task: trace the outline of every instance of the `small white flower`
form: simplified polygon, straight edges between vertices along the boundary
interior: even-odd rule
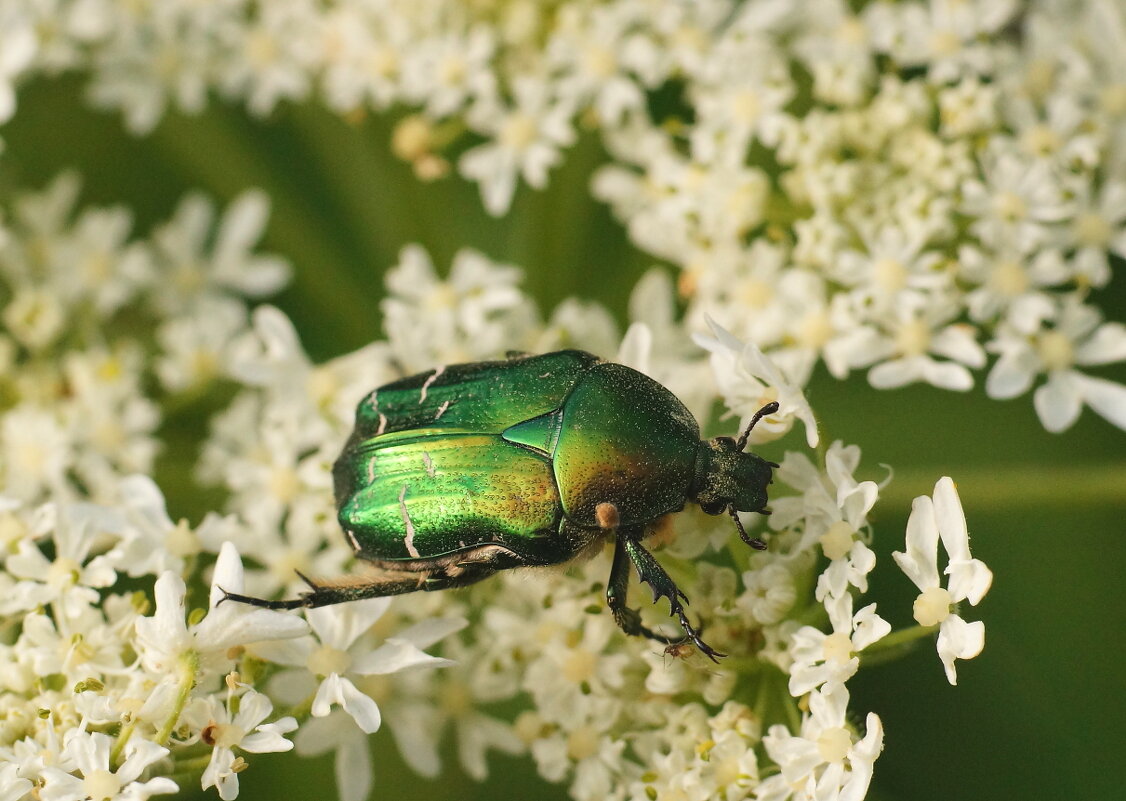
[[[459,160],[459,170],[464,177],[479,182],[485,208],[491,215],[500,216],[510,208],[518,175],[534,188],[543,188],[547,182],[548,171],[560,161],[562,148],[574,143],[575,134],[570,121],[572,110],[570,104],[552,95],[551,82],[527,75],[515,79],[513,89],[514,100],[512,106],[507,108],[498,100],[478,103],[468,114],[469,125],[479,133],[492,137],[491,141],[468,150]]]
[[[789,690],[792,696],[798,697],[827,682],[845,682],[855,674],[859,666],[858,652],[890,633],[892,626],[875,612],[876,604],[870,604],[853,614],[853,597],[846,591],[841,597],[828,596],[824,601],[833,631],[827,634],[810,626],[804,626],[794,634],[791,649],[793,663],[790,669]]]
[[[772,725],[763,740],[768,756],[779,766],[781,772],[764,780],[755,797],[767,801],[783,801],[792,797],[806,801],[863,801],[871,781],[874,763],[883,748],[883,729],[879,717],[871,712],[866,716],[864,736],[858,740],[847,720],[848,691],[843,684],[831,682],[810,694],[808,714],[803,717],[799,735],[792,734],[782,725]]]
[[[275,679],[281,685],[291,685],[286,694],[293,694],[295,683],[308,684],[310,675],[319,681],[311,707],[313,717],[326,717],[335,705],[347,712],[364,732],[369,734],[378,730],[381,724],[381,714],[375,701],[356,687],[352,677],[390,674],[421,667],[448,667],[453,661],[428,655],[421,650],[467,624],[463,619],[425,620],[388,638],[374,649],[365,636],[375,622],[381,618],[392,601],[391,597],[368,598],[347,604],[305,610],[314,636],[287,643],[275,643],[260,651],[274,661],[308,670],[283,672]]]
[[[0,798],[4,801],[18,801],[28,795],[32,789],[31,781],[18,775],[22,766],[8,762],[0,766]]]
[[[36,32],[29,15],[9,12],[0,16],[3,25],[0,31],[0,124],[8,121],[15,112],[16,104],[15,79],[25,71],[35,57],[38,46]]]
[[[903,292],[890,316],[880,324],[887,330],[876,354],[878,363],[869,370],[868,383],[879,389],[897,388],[920,380],[940,388],[965,392],[973,386],[973,378],[968,367],[979,368],[986,364],[985,351],[978,342],[976,327],[965,323],[948,323],[960,310],[953,300],[944,297]],[[931,354],[945,358],[936,359]]]
[[[342,801],[362,801],[370,797],[372,785],[372,760],[369,738],[350,715],[339,709],[324,717],[311,719],[302,724],[294,739],[297,754],[303,757],[313,757],[334,751],[334,772],[337,790]]]
[[[239,790],[238,772],[247,766],[241,757],[236,757],[233,748],[252,753],[284,752],[293,749],[293,743],[284,738],[284,734],[295,730],[298,724],[293,717],[287,716],[268,724],[263,722],[273,711],[272,703],[266,696],[248,688],[238,699],[238,711],[232,714],[231,707],[234,694],[229,692],[226,704],[216,696],[210,696],[203,705],[197,707],[184,714],[200,731],[201,742],[212,747],[211,758],[201,777],[202,790],[215,786],[221,798],[226,801],[236,798]]]
[[[1046,373],[1047,381],[1035,390],[1033,400],[1037,414],[1047,430],[1058,433],[1073,425],[1086,404],[1117,427],[1126,429],[1126,387],[1106,379],[1089,376],[1077,370],[1075,366],[1096,366],[1126,361],[1126,326],[1117,322],[1104,322],[1096,309],[1071,296],[1061,304],[1051,327],[1042,329],[1030,337],[1017,331],[1001,330],[988,348],[1000,354],[987,379],[986,388],[989,397],[1011,399],[1028,391],[1038,373]]]
[[[752,343],[743,343],[717,324],[709,320],[714,340],[695,334],[694,339],[699,345],[712,353],[713,371],[728,408],[738,410],[744,422],[749,422],[750,418],[769,402],[777,401],[780,409],[762,419],[751,434],[752,442],[760,442],[779,437],[788,432],[796,419],[803,423],[808,447],[816,447],[819,438],[816,420],[800,386],[790,381],[775,364]]]
[[[64,739],[64,759],[73,760],[74,769],[70,772],[56,767],[45,767],[42,772],[44,784],[38,795],[44,801],[73,801],[77,799],[144,801],[153,795],[175,793],[179,791],[178,785],[169,778],[160,777],[143,782],[137,780],[146,768],[169,753],[168,749],[138,737],[131,738],[124,749],[124,759],[118,766],[111,762],[111,749],[115,740],[103,733],[91,733],[78,729],[71,729]]]
[[[200,298],[225,290],[254,297],[268,295],[280,289],[289,278],[290,266],[279,257],[251,253],[264,231],[269,211],[268,196],[259,190],[248,190],[231,201],[217,222],[214,204],[202,194],[190,193],[182,199],[170,220],[157,228],[152,235],[157,278],[154,290],[158,308],[166,314],[177,314]]]
[[[205,675],[225,672],[231,663],[230,648],[268,640],[299,637],[309,629],[305,621],[295,615],[234,602],[221,603],[226,591],[244,593],[243,570],[241,561],[233,544],[225,542],[215,567],[208,614],[198,623],[188,626],[185,619],[185,583],[179,575],[166,570],[155,582],[156,609],[153,615],[136,620],[136,629],[138,650],[147,669],[167,681],[179,681],[185,664],[183,660],[190,657],[199,660],[196,669]]]
[[[935,485],[934,498],[920,496],[914,500],[907,526],[906,552],[894,552],[893,557],[904,572],[921,591],[914,604],[914,617],[921,626],[939,626],[937,648],[950,684],[956,684],[955,659],[968,659],[977,656],[984,646],[984,622],[966,623],[954,610],[954,605],[964,600],[975,606],[990,588],[993,573],[979,560],[971,558],[965,518],[953,481],[945,476]],[[940,539],[949,557],[945,573],[949,578],[947,588],[940,585],[937,561],[937,547]]]

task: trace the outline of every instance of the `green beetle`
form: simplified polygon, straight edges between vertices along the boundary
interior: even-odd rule
[[[688,599],[641,543],[661,518],[695,501],[708,514],[730,513],[744,541],[761,550],[766,544],[748,536],[738,519],[737,511],[764,512],[774,464],[744,450],[751,428],[763,416],[778,410],[773,402],[758,412],[738,441],[728,436],[701,442],[699,426],[687,408],[663,386],[638,371],[574,349],[536,356],[514,355],[505,360],[447,366],[396,381],[373,391],[358,404],[355,427],[333,469],[338,519],[357,556],[381,569],[374,577],[318,584],[302,576],[312,590],[293,600],[271,601],[230,593],[224,598],[274,609],[317,607],[364,598],[466,586],[507,568],[561,564],[594,549],[611,535],[616,543],[606,596],[615,620],[626,633],[670,642],[641,624],[639,614],[625,605],[630,562],[652,589],[654,601],[667,598],[688,639],[712,659],[722,656],[704,642],[683,612]]]

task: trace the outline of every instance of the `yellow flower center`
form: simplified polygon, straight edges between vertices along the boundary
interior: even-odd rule
[[[852,744],[851,736],[847,730],[842,727],[830,727],[821,732],[817,740],[818,751],[824,762],[837,764],[841,763],[847,758],[848,752]]]
[[[993,197],[993,207],[996,214],[1004,220],[1012,222],[1022,219],[1027,215],[1027,205],[1023,199],[1015,193],[1010,191],[1003,191]]]
[[[836,632],[826,637],[823,643],[823,655],[825,661],[837,664],[846,664],[852,656],[852,646],[850,637],[842,632]]]
[[[537,127],[535,121],[530,115],[520,112],[516,112],[508,116],[502,126],[498,139],[505,148],[517,151],[522,151],[528,148],[536,139]]]
[[[352,658],[347,652],[327,645],[323,645],[311,654],[307,662],[307,667],[315,676],[328,676],[334,673],[338,675],[344,675],[351,666]]]
[[[1049,127],[1043,124],[1039,124],[1031,127],[1021,135],[1021,144],[1025,151],[1034,156],[1049,156],[1059,151],[1063,144],[1061,137]]]
[[[1074,348],[1070,339],[1065,335],[1057,331],[1049,331],[1040,336],[1038,344],[1038,351],[1040,358],[1048,371],[1069,368],[1074,362]]]
[[[1089,212],[1078,215],[1073,224],[1073,229],[1075,237],[1080,244],[1087,247],[1106,248],[1113,236],[1113,229],[1109,222],[1101,215]]]
[[[596,731],[591,726],[582,726],[571,732],[567,741],[567,755],[576,762],[592,757],[599,752],[599,739]]]
[[[856,531],[844,521],[837,521],[819,539],[825,556],[831,560],[836,560],[842,558],[850,552]]]
[[[799,323],[796,330],[796,336],[798,343],[808,348],[819,349],[832,338],[833,329],[828,314],[825,310],[806,314]]]
[[[588,681],[594,677],[598,659],[595,654],[585,649],[579,648],[570,651],[562,666],[563,677],[568,681],[574,684],[580,684]]]
[[[952,598],[947,590],[941,587],[933,587],[925,590],[918,596],[913,605],[913,615],[916,621],[922,626],[928,627],[936,625],[944,621],[949,617],[952,603]]]
[[[916,319],[905,323],[896,334],[895,340],[897,349],[903,356],[912,357],[921,355],[926,352],[930,342],[930,331],[928,326],[921,320]]]
[[[1002,295],[1009,297],[1015,297],[1024,293],[1028,288],[1030,282],[1026,271],[1020,263],[1011,259],[1004,259],[996,264],[989,280],[989,284],[992,289]]]
[[[878,258],[873,265],[873,278],[878,287],[889,293],[900,290],[906,285],[907,271],[904,265],[899,260],[888,258]]]
[[[739,293],[740,299],[746,307],[757,309],[764,308],[770,304],[775,294],[772,286],[764,281],[753,279],[741,283]]]
[[[103,801],[117,797],[122,787],[121,781],[112,773],[105,770],[99,769],[93,771],[83,779],[82,792],[93,801]]]

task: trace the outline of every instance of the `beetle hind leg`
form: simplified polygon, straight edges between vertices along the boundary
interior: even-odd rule
[[[704,642],[685,614],[683,604],[688,604],[688,599],[667,573],[647,550],[642,547],[635,536],[619,531],[617,536],[614,557],[607,589],[607,602],[617,623],[626,634],[639,635],[671,645],[676,643],[669,638],[662,636],[643,626],[638,611],[626,607],[626,592],[629,580],[628,566],[631,562],[636,568],[639,580],[651,586],[654,603],[662,597],[668,598],[670,605],[670,614],[677,616],[686,636],[702,652],[714,661],[726,655],[716,651]]]
[[[225,591],[220,603],[229,600],[270,609],[283,610],[302,608],[315,608],[368,598],[398,595],[419,591],[434,591],[470,585],[492,575],[496,570],[487,564],[471,563],[455,567],[441,565],[431,570],[415,571],[390,571],[373,576],[346,577],[318,583],[299,573],[297,574],[312,588],[295,599],[279,600],[262,599]]]

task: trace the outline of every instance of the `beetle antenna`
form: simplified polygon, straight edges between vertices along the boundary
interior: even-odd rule
[[[742,452],[745,447],[750,434],[755,425],[765,416],[772,414],[778,411],[779,405],[777,401],[772,401],[755,413],[747,427],[737,441],[736,450]]]
[[[744,528],[737,511],[733,505],[728,507],[728,512],[734,521],[736,526],[743,541],[751,547],[757,550],[767,550],[767,545],[761,538],[753,538],[749,536]]]

